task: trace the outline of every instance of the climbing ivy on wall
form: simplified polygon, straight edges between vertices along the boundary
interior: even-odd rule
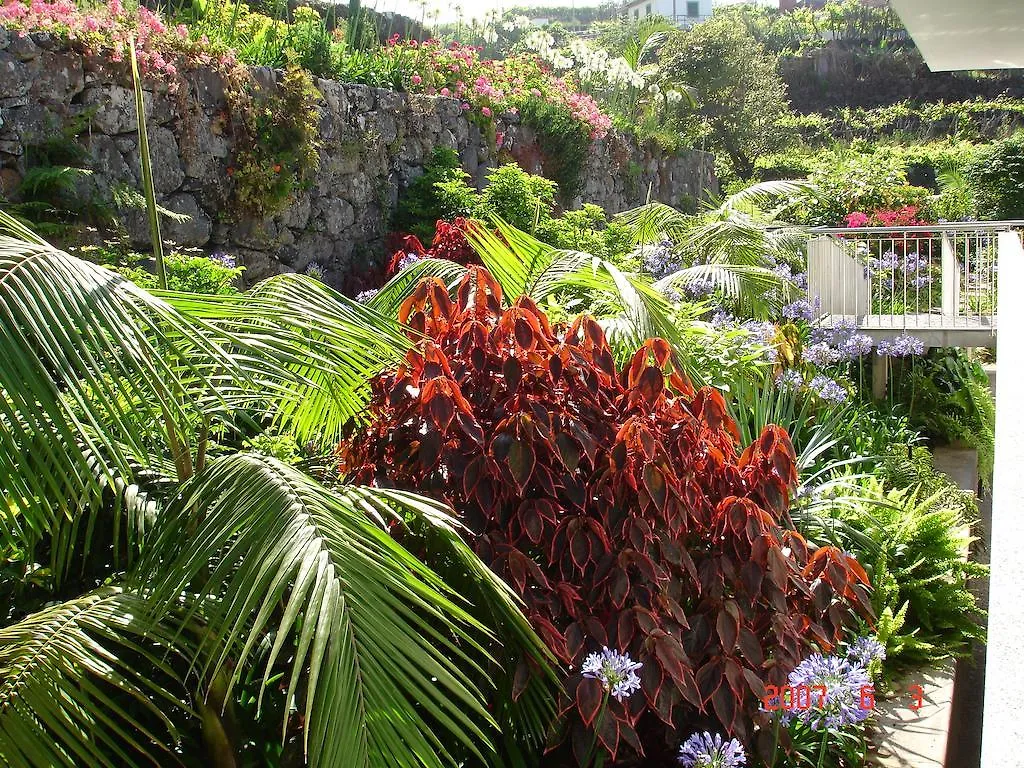
[[[317,104],[321,97],[308,72],[298,67],[289,67],[274,88],[260,88],[246,70],[238,70],[227,92],[230,122],[237,150],[228,172],[234,183],[234,202],[236,212],[263,216],[279,212],[287,207],[295,192],[307,187],[319,165],[319,112]]]

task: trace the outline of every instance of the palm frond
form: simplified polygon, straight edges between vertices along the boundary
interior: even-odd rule
[[[794,180],[772,180],[753,184],[725,198],[719,206],[719,210],[731,210],[735,211],[748,210],[752,207],[764,211],[788,207],[797,197],[815,194],[815,188],[810,182]]]
[[[642,245],[657,242],[665,236],[677,243],[693,225],[697,218],[691,215],[684,214],[672,207],[660,202],[651,202],[618,214],[612,220],[626,228],[629,240],[633,245]]]
[[[174,307],[191,318],[208,323],[239,343],[233,353],[273,359],[278,367],[290,372],[267,392],[254,391],[238,392],[238,397],[249,400],[273,415],[278,424],[291,430],[299,441],[337,442],[345,423],[361,411],[368,395],[368,382],[380,369],[401,359],[411,343],[393,316],[387,317],[374,307],[357,303],[307,275],[284,274],[266,279],[245,294],[231,296],[203,296],[191,294],[160,294]]]
[[[496,217],[497,236],[481,227],[469,237],[484,264],[501,284],[506,301],[510,302],[520,295],[527,295],[537,302],[563,294],[583,296],[598,315],[621,364],[648,338],[660,337],[678,346],[679,330],[672,317],[673,308],[662,292],[640,276],[624,273],[611,262],[583,252],[557,249],[510,225]]]
[[[487,733],[496,725],[483,704],[489,658],[483,645],[492,640],[464,601],[447,588],[441,578],[389,537],[383,527],[406,515],[436,530],[448,546],[445,556],[460,561],[487,590],[490,605],[536,654],[540,646],[508,593],[460,541],[446,509],[438,503],[397,492],[355,487],[326,489],[292,468],[268,457],[240,454],[217,460],[183,490],[179,501],[170,508],[141,572],[146,583],[155,584],[158,603],[169,604],[193,583],[200,595],[219,596],[202,602],[217,646],[204,648],[205,667],[222,667],[231,658],[240,661],[233,675],[237,679],[266,630],[277,630],[273,647],[267,655],[265,681],[288,639],[294,644],[287,697],[290,702],[304,680],[305,745],[313,767],[452,766],[455,744],[484,761],[491,748]],[[197,534],[186,543],[179,532],[192,528]]]
[[[783,305],[791,301],[801,293],[794,283],[781,277],[767,267],[730,263],[712,263],[685,268],[671,274],[654,284],[662,293],[682,291],[689,282],[700,281],[708,282],[733,304],[738,312],[745,317],[764,319],[776,316]]]
[[[633,69],[637,70],[646,63],[664,43],[668,37],[668,33],[675,28],[667,19],[659,16],[651,16],[644,19],[637,25],[626,42],[621,55]]]
[[[6,355],[0,370],[0,483],[4,499],[20,511],[0,519],[0,533],[23,541],[39,537],[57,522],[99,499],[104,484],[131,478],[135,466],[146,466],[154,452],[164,454],[171,435],[182,440],[200,394],[211,409],[224,406],[215,382],[262,379],[272,360],[250,369],[224,351],[224,341],[210,328],[187,318],[114,272],[73,257],[44,243],[0,236],[0,344]],[[102,472],[95,471],[99,457]]]
[[[174,624],[174,610],[156,618],[142,597],[107,586],[71,601],[57,604],[0,629],[0,764],[30,768],[101,766],[170,765],[178,762],[172,750],[178,734],[172,714],[188,712],[183,690],[165,659],[180,628]]]

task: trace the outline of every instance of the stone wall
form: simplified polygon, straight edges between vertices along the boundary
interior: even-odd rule
[[[147,93],[147,115],[156,188],[161,205],[191,217],[187,223],[163,222],[164,237],[178,244],[228,251],[244,265],[249,283],[279,271],[303,271],[312,261],[321,264],[332,284],[351,290],[374,284],[379,276],[370,274],[383,258],[389,215],[403,187],[420,174],[436,145],[455,147],[478,186],[496,162],[495,149],[461,110],[458,101],[319,80],[321,156],[319,169],[309,188],[298,193],[285,212],[263,218],[236,215],[231,208],[232,182],[228,172],[234,151],[226,124],[225,80],[213,70],[188,71],[175,94],[161,86]],[[76,116],[85,116],[88,125],[77,139],[88,152],[93,173],[87,182],[106,197],[120,184],[140,189],[134,97],[127,67],[99,57],[83,55],[42,34],[23,39],[0,29],[0,193],[10,195],[26,169],[26,148],[60,132]],[[711,154],[684,152],[668,156],[616,135],[594,143],[585,171],[582,198],[614,213],[652,199],[682,206],[716,186]],[[508,115],[497,126],[507,134],[513,156],[532,172],[543,171],[544,149],[528,129]],[[140,245],[148,240],[144,213],[128,210],[121,219],[127,231]],[[276,88],[280,73],[260,67],[252,71],[260,88]]]

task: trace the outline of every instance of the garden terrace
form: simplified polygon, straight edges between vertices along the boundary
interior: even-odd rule
[[[814,228],[808,232],[808,275],[809,295],[819,297],[823,327],[852,323],[877,339],[890,341],[911,332],[928,347],[994,347],[996,338],[996,279],[1000,258],[1022,258],[1020,232],[1022,221],[941,224],[901,227]]]

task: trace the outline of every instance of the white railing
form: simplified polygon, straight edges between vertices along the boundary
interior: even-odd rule
[[[917,333],[923,330],[950,331],[956,329],[994,334],[996,323],[996,277],[1000,258],[1008,257],[1014,243],[1020,245],[1019,234],[1024,221],[941,224],[909,227],[819,228],[810,230],[807,249],[809,295],[819,298],[822,316],[855,319],[859,328]]]

